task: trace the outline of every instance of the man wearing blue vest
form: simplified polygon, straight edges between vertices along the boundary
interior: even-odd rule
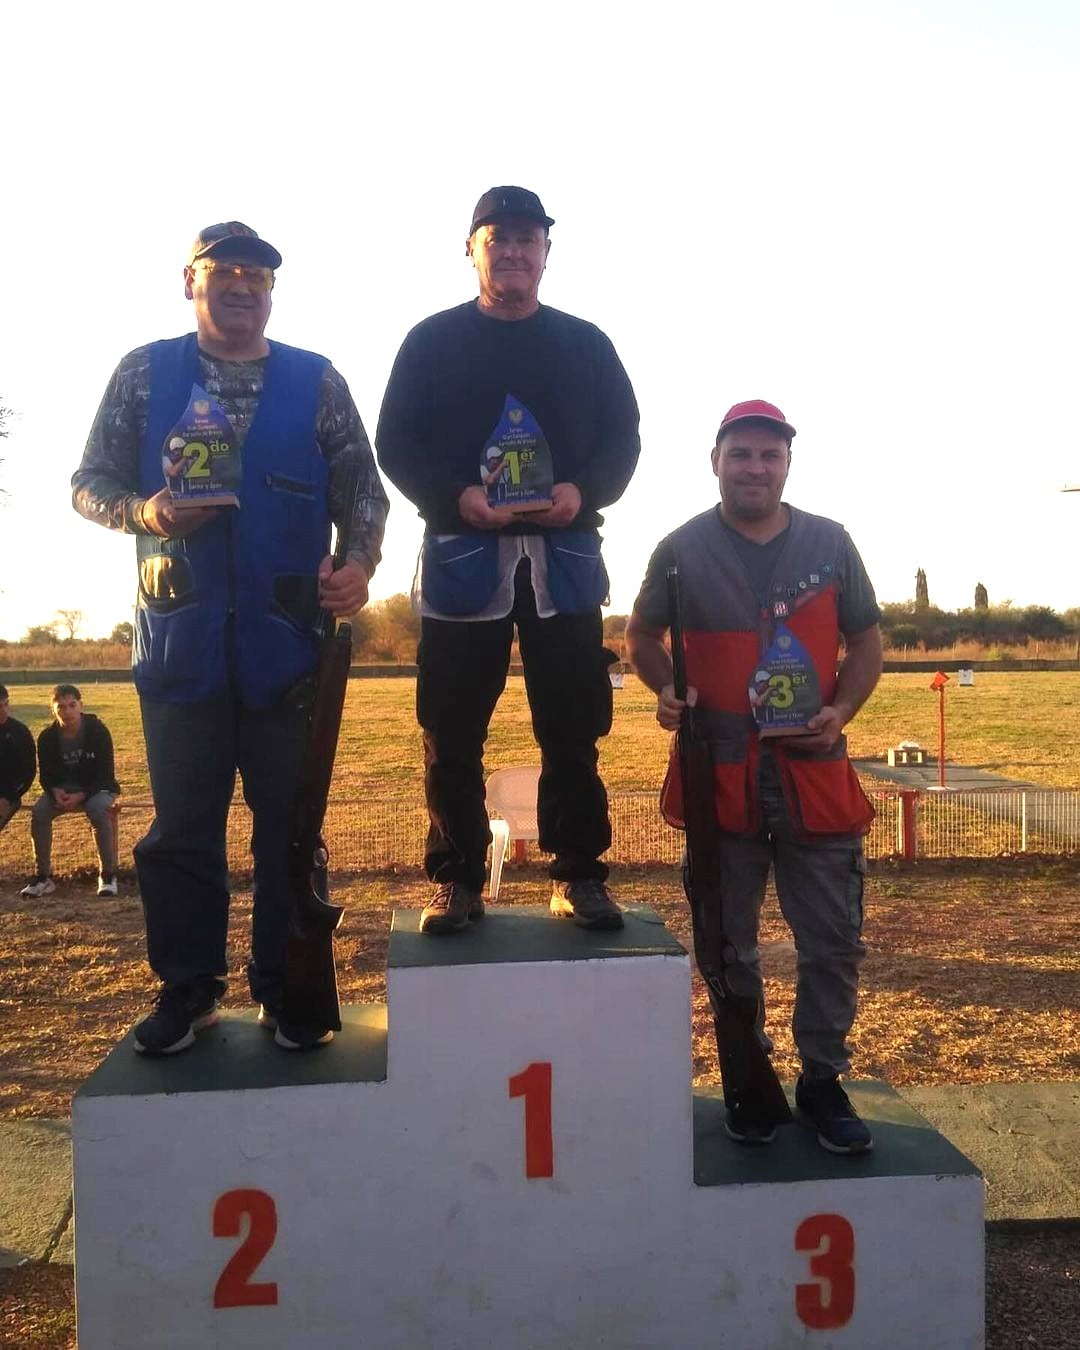
[[[687,697],[710,736],[721,873],[721,905],[727,975],[733,994],[758,1002],[758,1031],[767,1046],[757,930],[768,874],[772,865],[780,907],[795,936],[798,959],[793,1034],[803,1064],[795,1095],[802,1119],[815,1128],[820,1146],[839,1154],[866,1152],[873,1140],[838,1081],[850,1066],[847,1036],[855,1018],[862,945],[864,835],[874,815],[847,757],[843,729],[869,697],[881,673],[880,610],[858,553],[843,526],[782,502],[795,431],[774,404],[753,400],[733,406],[722,421],[711,457],[722,500],[663,539],[652,556],[626,632],[629,655],[638,674],[658,696],[657,719],[668,730],[678,730],[684,705],[674,694],[671,660],[663,639],[669,624],[667,570],[678,567],[685,637]],[[769,1144],[774,1132],[725,1082],[726,1132],[741,1144]],[[665,786],[664,811],[671,823],[682,822],[681,784],[675,771]],[[846,654],[837,672],[841,636]]]
[[[597,771],[597,740],[611,729],[612,698],[600,611],[609,584],[600,553],[600,510],[623,495],[639,455],[638,410],[629,380],[609,339],[595,325],[540,304],[537,295],[550,247],[550,219],[536,194],[518,186],[491,188],[476,204],[465,246],[479,282],[479,298],[425,319],[406,336],[395,362],[382,406],[376,440],[382,469],[421,513],[426,529],[417,602],[422,618],[416,710],[424,733],[426,799],[430,823],[424,864],[434,889],[419,921],[422,933],[457,933],[481,916],[489,827],[484,795],[483,748],[492,712],[503,689],[516,627],[541,765],[537,803],[540,848],[552,854],[550,912],[591,930],[621,928],[624,918],[606,888],[607,866],[600,860],[611,839],[606,792]],[[546,508],[515,513],[509,501],[511,444],[551,456]]]
[[[172,1054],[191,1046],[196,1031],[213,1023],[225,988],[228,905],[226,824],[238,769],[253,817],[254,894],[250,988],[262,1021],[283,1048],[304,1049],[331,1040],[329,1028],[287,1025],[279,1018],[290,903],[287,875],[290,809],[306,742],[320,607],[343,616],[362,608],[380,552],[387,505],[363,426],[344,380],[324,357],[264,338],[280,253],[245,224],[228,222],[205,228],[194,242],[184,272],[185,297],[193,303],[197,332],[135,349],[120,362],[109,384],[72,483],[74,507],[89,520],[136,537],[139,576],[133,659],[156,815],[134,852],[147,929],[149,963],[163,983],[153,1011],[135,1029],[135,1050],[149,1054]],[[191,407],[211,411],[240,458],[239,507],[178,504],[163,476],[163,460]],[[349,560],[335,572],[328,552],[331,520],[339,525],[351,514]],[[345,499],[355,471],[355,499]]]

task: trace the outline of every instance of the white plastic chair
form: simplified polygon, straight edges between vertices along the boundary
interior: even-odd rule
[[[538,840],[537,795],[540,766],[515,766],[494,771],[486,780],[486,794],[492,840],[492,858],[489,894],[492,901],[497,900],[506,851],[512,840]]]

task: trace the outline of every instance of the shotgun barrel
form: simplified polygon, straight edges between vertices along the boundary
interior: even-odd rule
[[[742,1107],[750,1117],[764,1124],[784,1124],[792,1119],[791,1109],[757,1030],[762,1007],[759,999],[733,994],[727,979],[725,953],[729,944],[724,931],[721,861],[714,803],[715,786],[709,742],[695,708],[685,707],[677,740],[684,813],[686,848],[686,889],[691,911],[696,963],[707,987],[712,1008],[725,1101],[729,1107]],[[674,566],[666,571],[675,697],[685,701],[687,694],[685,645],[678,571]]]

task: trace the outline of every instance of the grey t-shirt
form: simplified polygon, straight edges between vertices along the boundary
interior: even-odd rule
[[[873,588],[859,554],[849,535],[844,531],[834,579],[836,586],[839,630],[846,636],[860,633],[879,622],[881,614]],[[667,569],[676,565],[674,546],[670,535],[658,545],[652,556],[634,607],[644,621],[654,627],[663,629],[668,627]],[[788,537],[790,526],[765,544],[759,544],[746,538],[723,522],[717,506],[717,521],[731,541],[746,571],[754,593],[762,602],[768,595],[774,569]]]

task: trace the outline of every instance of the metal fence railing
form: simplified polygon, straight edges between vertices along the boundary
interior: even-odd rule
[[[990,856],[1024,852],[1046,854],[1080,852],[1080,791],[999,789],[978,791],[897,791],[875,793],[878,816],[867,847],[868,854],[934,858]]]
[[[1080,792],[1040,790],[950,791],[912,791],[895,789],[873,791],[877,815],[865,842],[868,857],[946,858],[995,856],[1027,852],[1049,854],[1080,852]],[[420,859],[428,822],[419,801],[332,799],[328,807],[324,831],[335,870],[358,871],[416,866]],[[609,861],[627,864],[676,864],[681,856],[682,835],[662,821],[654,792],[615,792],[610,797],[613,840]],[[54,870],[61,874],[89,868],[94,864],[93,843],[85,816],[59,817],[54,827]],[[0,878],[22,877],[32,870],[27,809],[0,834]],[[118,822],[120,867],[130,868],[133,846],[149,827],[154,812],[149,800],[123,800]],[[250,869],[250,813],[239,796],[231,809],[227,834],[230,868],[241,874]]]

